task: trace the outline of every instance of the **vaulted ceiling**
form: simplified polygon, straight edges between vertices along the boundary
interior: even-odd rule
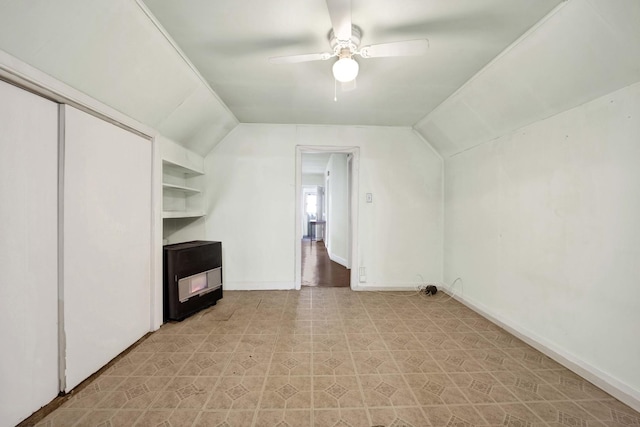
[[[200,154],[206,154],[238,124],[236,117],[180,55],[134,0],[88,0],[26,1],[0,0],[0,48],[9,54],[104,103]]]
[[[445,158],[518,129],[524,126],[549,117],[640,81],[640,0],[569,0],[539,23],[457,91],[413,127]]]
[[[411,126],[445,157],[631,84],[640,80],[640,0],[352,0],[352,21],[363,29],[363,45],[428,37],[431,46],[422,57],[361,59],[356,91],[337,92],[338,102],[333,101],[334,81],[330,70],[333,60],[284,65],[270,64],[268,57],[329,51],[327,35],[331,25],[325,0],[272,0],[268,1],[206,0],[59,0],[55,2],[0,0],[0,49],[34,67],[153,128],[165,136],[204,156],[240,122]]]
[[[430,47],[424,56],[358,59],[360,67],[356,90],[345,92],[338,89],[338,101],[334,103],[334,80],[330,69],[336,59],[284,65],[269,64],[268,57],[331,51],[327,37],[332,24],[325,0],[298,1],[294,0],[247,1],[227,0],[143,0],[149,9],[240,121],[246,123],[284,123],[412,126],[431,111],[510,44],[559,4],[561,0],[409,0],[401,1],[379,0],[351,0],[352,22],[362,28],[362,45],[428,38]]]

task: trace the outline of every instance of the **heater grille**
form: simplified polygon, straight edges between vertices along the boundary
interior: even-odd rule
[[[182,303],[195,296],[200,296],[220,288],[222,285],[222,271],[221,266],[210,270],[187,277],[178,280],[178,291],[179,301]]]

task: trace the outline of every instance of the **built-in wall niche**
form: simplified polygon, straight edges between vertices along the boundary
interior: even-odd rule
[[[202,187],[203,171],[198,170],[177,164],[167,160],[163,160],[163,219],[174,219],[197,218],[204,216],[203,199],[201,191]]]
[[[163,221],[163,244],[173,244],[200,239],[204,234],[204,216],[198,217],[176,218],[165,218]]]

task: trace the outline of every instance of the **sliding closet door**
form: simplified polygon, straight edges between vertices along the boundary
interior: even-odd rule
[[[64,106],[61,112],[65,135],[64,176],[64,324],[66,339],[66,391],[72,389],[149,331],[150,318],[151,212],[151,184],[152,146],[150,141],[71,107]]]
[[[0,81],[0,328],[0,425],[15,425],[40,407],[50,402],[58,394],[57,267],[57,228],[58,224],[57,205],[57,153],[58,119],[57,104]]]

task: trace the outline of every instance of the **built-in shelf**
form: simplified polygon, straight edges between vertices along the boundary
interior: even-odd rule
[[[205,216],[202,201],[201,189],[203,176],[202,166],[185,166],[163,158],[163,177],[162,181],[163,195],[163,219],[190,218],[197,218]]]
[[[163,169],[167,170],[171,170],[176,173],[186,174],[184,175],[191,176],[204,175],[204,171],[177,164],[163,158]]]
[[[180,218],[194,218],[201,217],[205,216],[204,212],[200,211],[163,211],[163,219]]]
[[[166,183],[163,183],[163,189],[168,190],[173,190],[191,194],[196,194],[201,192],[200,190],[195,188],[178,185]]]
[[[162,177],[156,181],[157,185],[162,185],[162,212],[163,244],[179,243],[196,238],[201,239],[205,237],[205,212],[207,211],[204,197],[206,188],[207,178],[205,174],[204,158],[200,155],[179,144],[161,137]]]

